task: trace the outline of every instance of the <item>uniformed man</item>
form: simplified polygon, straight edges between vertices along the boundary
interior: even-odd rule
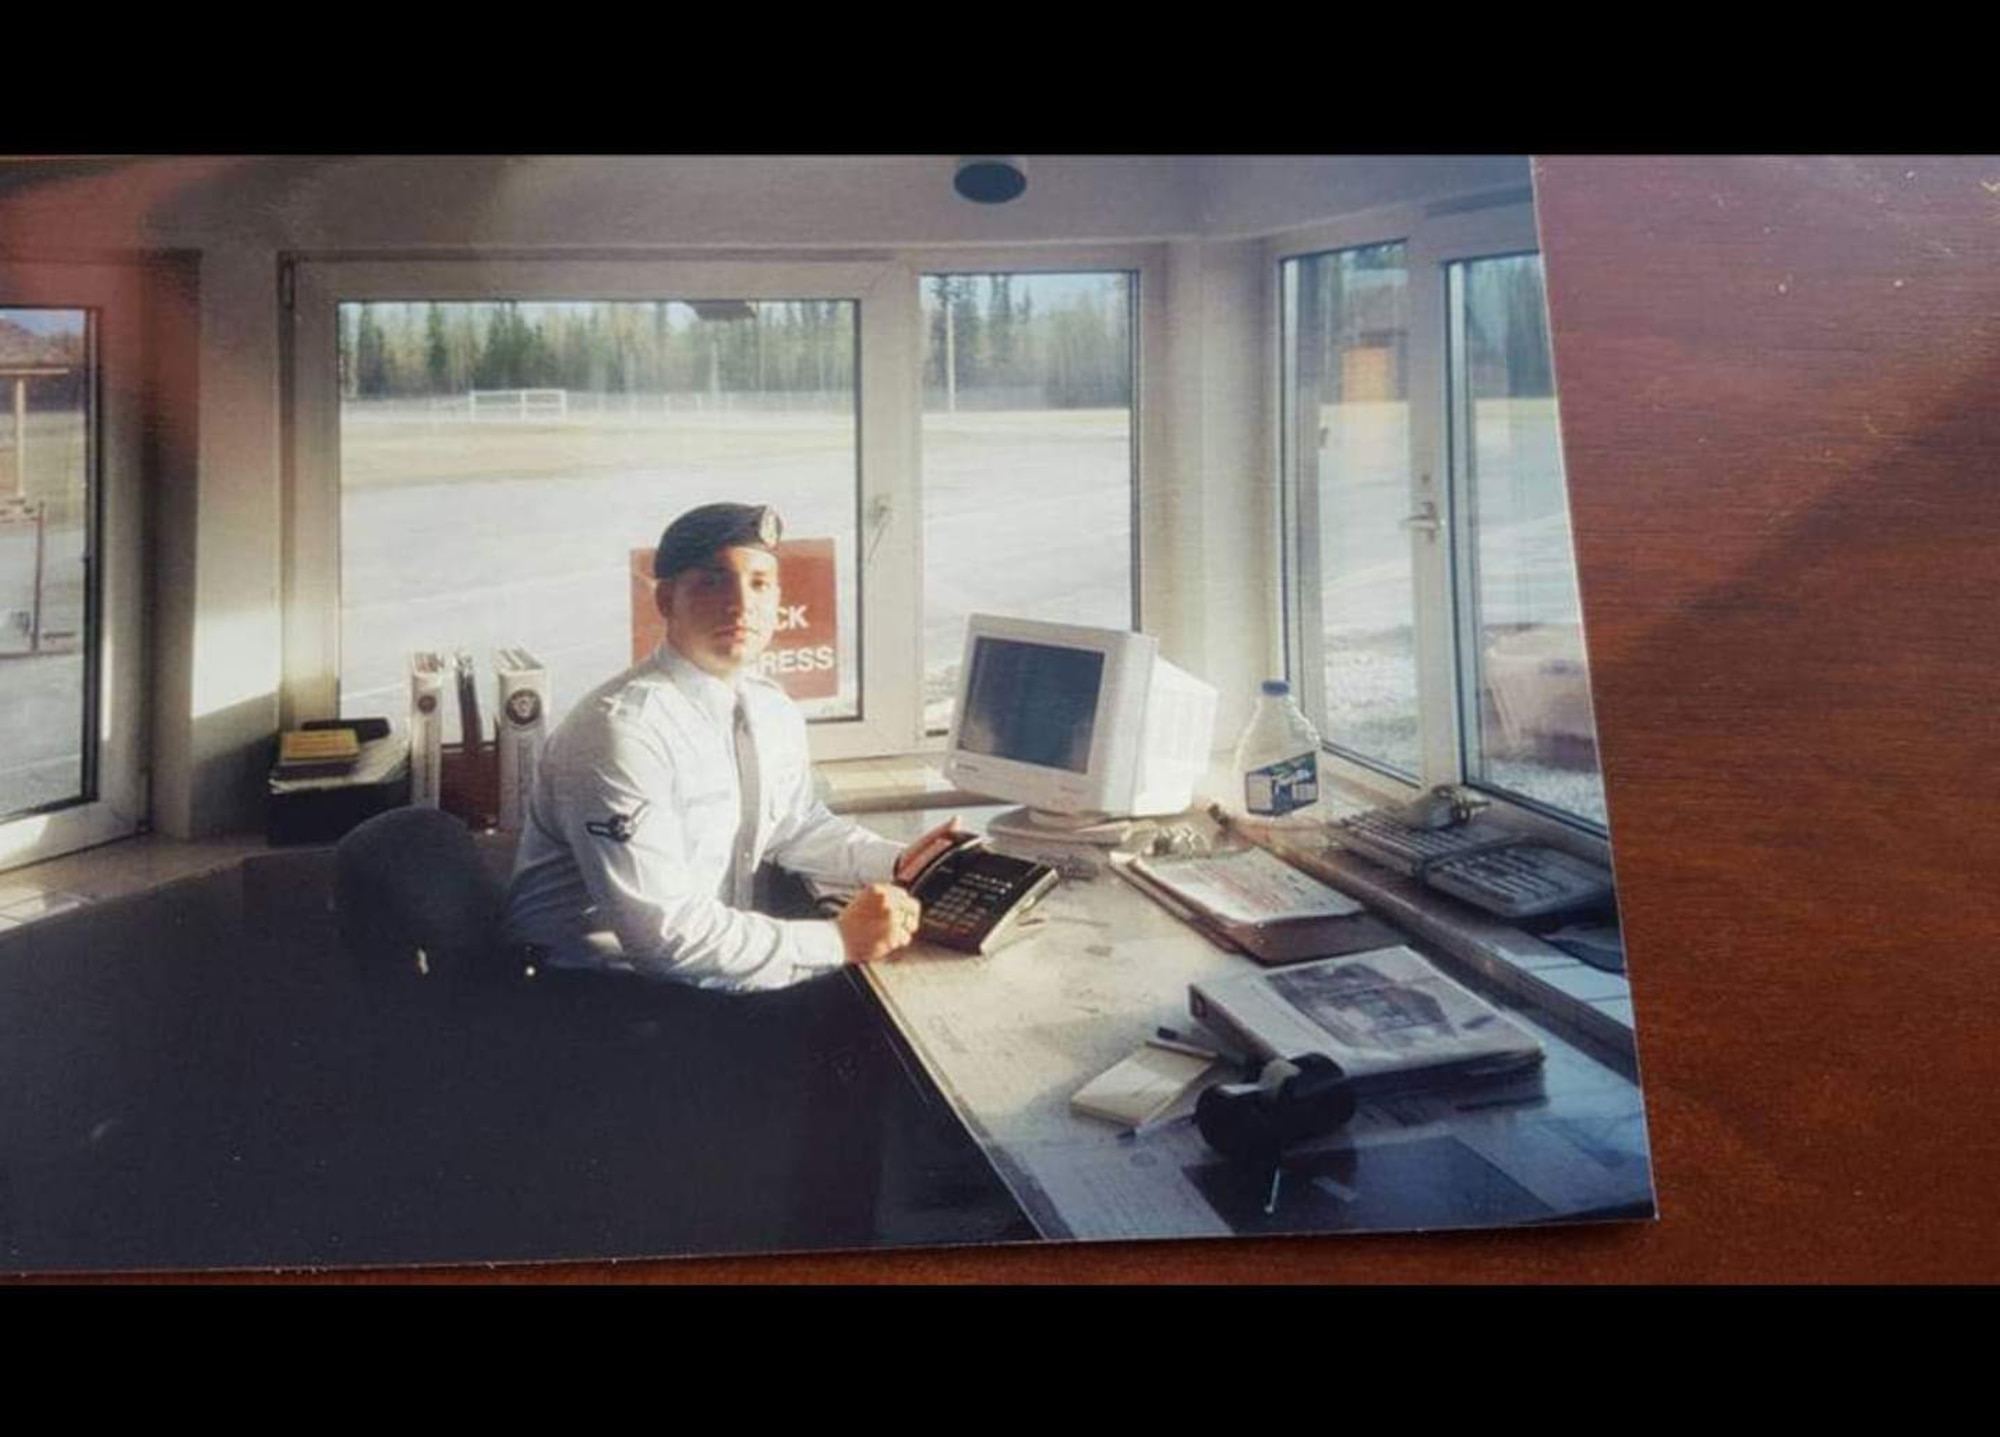
[[[552,965],[628,969],[707,988],[750,991],[783,988],[851,963],[876,961],[911,942],[920,916],[917,900],[885,880],[909,877],[918,855],[949,823],[905,849],[829,812],[815,795],[803,716],[778,686],[755,671],[778,621],[780,519],[768,506],[721,503],[690,509],[666,528],[654,557],[655,600],[668,636],[649,658],[581,699],[549,739],[530,800],[509,896],[507,928],[511,941],[542,947]],[[862,890],[836,920],[782,920],[751,910],[752,876],[766,857],[791,871]]]

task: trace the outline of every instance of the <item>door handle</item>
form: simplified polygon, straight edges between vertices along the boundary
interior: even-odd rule
[[[1434,541],[1443,525],[1435,503],[1431,501],[1425,501],[1417,512],[1407,516],[1400,521],[1400,525],[1403,529],[1423,532]]]

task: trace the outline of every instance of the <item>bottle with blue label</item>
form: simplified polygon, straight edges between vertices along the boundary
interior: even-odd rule
[[[1292,697],[1288,682],[1273,679],[1262,682],[1260,699],[1235,751],[1235,770],[1242,775],[1243,814],[1253,823],[1302,826],[1318,821],[1321,812],[1318,764],[1320,736]]]

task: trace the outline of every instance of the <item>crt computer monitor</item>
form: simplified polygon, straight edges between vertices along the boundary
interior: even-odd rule
[[[976,614],[970,617],[944,771],[946,778],[970,791],[1022,804],[1039,827],[1072,830],[1103,821],[1182,812],[1192,803],[1194,788],[1209,764],[1217,698],[1214,688],[1159,657],[1157,640],[1141,633]]]

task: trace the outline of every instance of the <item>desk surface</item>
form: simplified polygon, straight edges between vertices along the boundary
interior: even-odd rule
[[[1217,947],[1109,871],[1091,880],[1067,880],[1042,904],[1035,933],[991,956],[972,958],[923,949],[867,969],[871,984],[910,1045],[1041,1233],[1048,1238],[1117,1239],[1311,1231],[1400,1230],[1485,1226],[1650,1212],[1651,1186],[1644,1117],[1638,1086],[1489,988],[1482,992],[1542,1038],[1548,1054],[1542,1071],[1522,1079],[1369,1102],[1343,1132],[1300,1152],[1272,1214],[1255,1179],[1218,1161],[1189,1120],[1170,1121],[1136,1136],[1069,1110],[1070,1095],[1131,1052],[1158,1026],[1186,1027],[1189,983],[1256,969],[1249,959]],[[1477,977],[1447,965],[1444,971],[1476,988]]]
[[[1301,1159],[1272,1216],[1241,1176],[1214,1162],[1189,1122],[1132,1138],[1068,1111],[1069,1095],[1163,1024],[1183,1026],[1188,982],[1246,967],[1109,873],[1056,890],[1037,935],[984,960],[922,952],[865,970],[878,1004],[853,974],[774,995],[726,996],[597,975],[454,1006],[370,990],[340,949],[330,908],[331,852],[283,852],[31,924],[0,946],[0,1269],[369,1265],[639,1256],[1320,1230],[1443,1227],[1534,1221],[1643,1201],[1649,1192],[1643,1121],[1633,1084],[1544,1029],[1549,1059],[1540,1077],[1463,1102],[1416,1098],[1368,1108],[1346,1134]],[[930,814],[881,819],[922,827]]]

